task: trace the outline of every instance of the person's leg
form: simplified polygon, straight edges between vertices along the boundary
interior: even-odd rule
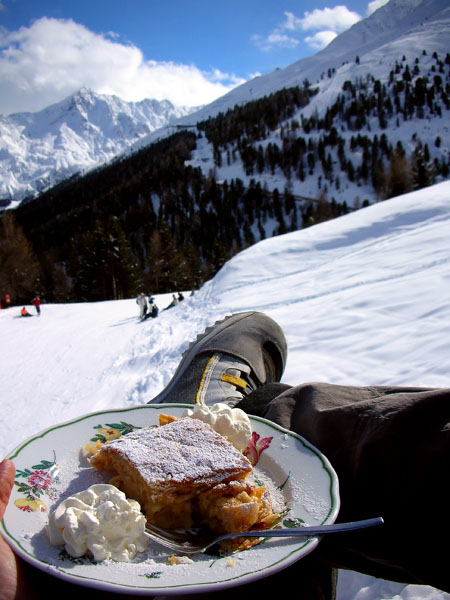
[[[233,406],[252,391],[269,382],[279,381],[284,369],[287,353],[287,346],[284,333],[276,322],[265,314],[254,311],[249,311],[228,316],[209,327],[192,342],[183,355],[177,370],[162,392],[148,403],[174,402],[210,405],[221,402]]]
[[[319,384],[305,384],[293,388],[279,383],[286,358],[286,343],[280,327],[264,314],[252,312],[233,315],[209,328],[186,351],[174,376],[163,392],[150,402],[203,402],[207,404],[228,401],[251,414],[258,414],[302,435],[324,453],[337,471],[340,483],[341,506],[340,521],[379,516],[385,517],[385,525],[369,530],[325,537],[307,561],[318,561],[321,569],[325,566],[351,569],[386,579],[427,584],[446,590],[449,586],[445,565],[446,554],[440,551],[440,532],[449,533],[446,515],[449,481],[450,391],[390,388],[360,388]],[[330,570],[322,573],[322,590],[329,590]],[[416,534],[417,526],[432,523],[433,530]]]
[[[282,376],[287,354],[286,340],[280,327],[268,315],[253,311],[232,315],[216,323],[197,337],[184,354],[178,368],[170,382],[156,398],[149,403],[173,402],[194,403],[201,401],[209,405],[222,401],[233,406],[243,398],[248,398],[247,408],[255,400],[255,410],[248,410],[252,414],[256,413],[256,404],[265,406],[289,386],[278,383]],[[300,597],[310,600],[334,600],[336,588],[336,571],[308,556],[288,568],[267,578],[233,589],[232,593],[235,598],[246,598],[250,595],[267,595],[268,588],[284,589],[294,586]],[[227,590],[223,592],[214,592],[214,599],[225,598],[231,593]],[[205,600],[213,594],[201,594]]]
[[[324,538],[313,555],[324,564],[358,571],[385,579],[430,585],[450,592],[450,579],[447,572],[447,553],[442,551],[440,541],[447,538],[450,532],[446,516],[450,483],[450,390],[376,387],[359,388],[313,383],[290,388],[281,384],[257,390],[237,405],[252,414],[258,414],[300,434],[326,455],[338,474],[340,486],[341,508],[338,521],[347,521],[379,516],[384,517],[385,525],[368,530]]]

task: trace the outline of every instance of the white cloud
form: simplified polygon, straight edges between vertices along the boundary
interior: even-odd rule
[[[313,36],[309,36],[305,38],[305,42],[311,47],[319,50],[326,47],[338,34],[334,31],[325,30],[318,32]]]
[[[321,49],[330,43],[337,35],[350,27],[362,18],[358,13],[351,11],[344,5],[339,5],[332,8],[315,9],[311,12],[306,11],[303,17],[297,17],[294,13],[287,11],[284,14],[284,21],[270,34],[264,38],[255,34],[252,39],[261,49],[267,51],[275,47],[288,47],[293,48],[300,42],[299,37],[303,37],[299,33],[309,31],[318,31],[314,35],[305,37],[304,41],[314,49]],[[374,2],[381,2],[384,0],[374,0]],[[289,31],[289,35],[285,34]]]
[[[299,42],[298,40],[288,36],[286,34],[282,34],[278,32],[274,32],[268,36],[267,41],[271,44],[275,44],[279,46],[286,47],[293,47],[297,46]]]
[[[65,97],[84,86],[88,87],[99,93],[115,94],[129,101],[137,101],[145,98],[168,99],[177,105],[195,106],[210,102],[244,81],[236,76],[224,73],[216,69],[206,73],[193,65],[146,60],[140,50],[134,46],[118,43],[115,34],[98,35],[71,20],[58,20],[43,17],[28,27],[23,27],[14,32],[0,31],[0,83],[2,90],[0,98],[0,113],[7,114],[13,112],[38,110]]]
[[[261,50],[266,51],[270,51],[274,46],[288,48],[295,48],[299,44],[299,40],[282,33],[276,30],[264,38],[259,35],[253,35],[251,39]]]
[[[296,28],[306,31],[313,30],[330,30],[339,33],[344,31],[360,20],[361,16],[357,13],[349,10],[346,6],[340,5],[333,8],[315,9],[311,12],[305,12],[303,18],[299,18],[292,16],[288,20],[292,25],[293,17]]]
[[[374,0],[370,2],[369,2],[366,13],[367,16],[369,16],[379,8],[385,5],[390,0]]]

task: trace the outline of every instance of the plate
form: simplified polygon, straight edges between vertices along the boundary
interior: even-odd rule
[[[90,466],[82,449],[91,441],[112,439],[140,427],[158,424],[158,413],[162,412],[179,417],[191,405],[160,404],[92,413],[45,430],[24,442],[9,457],[16,465],[15,485],[2,524],[2,533],[17,554],[36,567],[70,582],[103,590],[139,595],[163,593],[169,595],[214,591],[247,583],[279,571],[305,556],[317,546],[319,538],[273,538],[242,552],[223,557],[204,555],[195,556],[192,563],[170,564],[168,560],[173,553],[155,544],[128,563],[101,562],[96,564],[88,558],[73,559],[62,548],[49,545],[46,529],[49,514],[63,499],[96,483],[105,482],[101,473]],[[339,508],[338,479],[330,463],[318,450],[300,436],[262,418],[250,416],[253,433],[253,455],[257,461],[254,475],[271,488],[277,502],[282,500],[287,510],[282,522],[283,526],[328,524],[335,521]]]

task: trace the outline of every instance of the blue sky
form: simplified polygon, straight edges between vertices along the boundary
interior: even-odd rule
[[[207,103],[255,75],[267,73],[315,53],[330,42],[334,37],[388,0],[347,0],[344,4],[314,0],[299,1],[289,0],[137,0],[0,0],[0,113],[38,110],[86,86],[100,93],[114,93],[127,100],[138,100],[148,97],[159,99],[167,98],[176,104],[193,106]]]

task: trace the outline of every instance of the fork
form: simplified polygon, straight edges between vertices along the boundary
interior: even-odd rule
[[[218,536],[214,534],[208,535],[201,535],[184,531],[171,531],[165,530],[147,522],[146,529],[147,534],[155,541],[161,545],[177,552],[184,554],[188,554],[203,553],[209,548],[222,541],[234,538],[243,537],[259,537],[263,538],[276,537],[313,537],[331,533],[345,532],[374,526],[384,524],[383,518],[378,517],[370,519],[346,523],[341,523],[326,525],[299,527],[301,528],[271,529],[260,531],[250,531],[231,533]]]

